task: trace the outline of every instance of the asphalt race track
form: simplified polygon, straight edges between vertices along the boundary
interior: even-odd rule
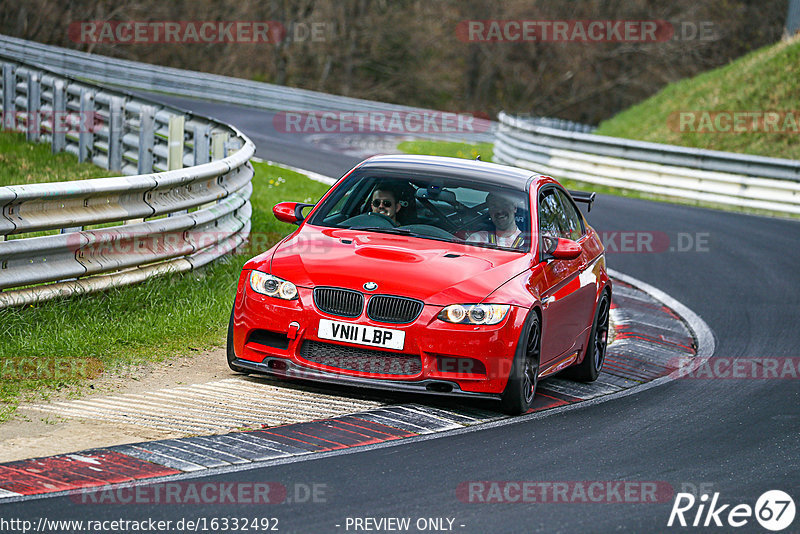
[[[425,439],[412,439],[387,447],[358,450],[202,478],[203,482],[279,482],[288,488],[296,501],[280,505],[74,505],[74,497],[60,496],[5,504],[0,510],[5,518],[161,519],[232,517],[276,517],[282,532],[356,532],[354,518],[411,518],[411,532],[417,531],[417,519],[444,518],[442,523],[423,521],[424,531],[450,530],[460,532],[644,532],[693,531],[697,528],[666,527],[675,496],[655,502],[528,502],[470,503],[458,486],[471,481],[598,482],[614,481],[667,483],[675,493],[702,487],[705,493],[719,493],[719,504],[755,504],[761,493],[778,488],[796,496],[800,480],[800,380],[763,379],[680,379],[624,397],[507,424]],[[795,358],[795,371],[800,343],[800,223],[617,197],[600,196],[588,220],[600,232],[652,232],[659,244],[668,236],[670,245],[654,251],[607,252],[608,266],[660,288],[702,317],[717,337],[714,358]],[[274,133],[271,112],[164,97],[168,102],[233,123],[258,145],[257,156],[337,177],[360,159],[341,152],[326,152],[323,145],[305,142],[299,135]],[[734,529],[727,525],[710,531],[765,532],[752,516],[745,527]],[[295,494],[315,485],[322,490],[317,499],[305,499]],[[619,248],[624,248],[623,234],[607,234]],[[800,532],[799,518],[784,532]],[[697,506],[685,515],[693,521]],[[725,522],[729,508],[719,517]]]

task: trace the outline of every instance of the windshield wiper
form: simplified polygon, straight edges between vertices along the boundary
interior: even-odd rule
[[[403,228],[385,227],[363,226],[353,226],[348,229],[355,230],[364,230],[398,235],[417,236],[422,236],[422,234],[419,234],[407,229]]]

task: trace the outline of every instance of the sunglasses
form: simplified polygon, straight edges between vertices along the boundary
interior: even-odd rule
[[[392,207],[393,203],[395,203],[391,200],[385,199],[373,199],[372,202],[372,206],[376,208],[378,208],[382,205],[387,208]]]

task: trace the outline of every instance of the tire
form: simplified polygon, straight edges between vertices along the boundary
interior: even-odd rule
[[[233,310],[232,308],[228,328],[226,350],[228,364],[231,370],[238,373],[248,374],[248,371],[238,366],[233,363],[236,359],[233,343]]]
[[[605,359],[607,344],[610,302],[609,291],[604,291],[598,302],[586,351],[583,361],[579,364],[566,370],[565,376],[571,379],[582,382],[592,382],[597,379]]]
[[[532,407],[538,380],[541,340],[541,325],[538,315],[532,310],[530,323],[527,327],[527,334],[521,339],[516,352],[507,384],[501,398],[501,410],[508,415],[518,415],[526,412]]]

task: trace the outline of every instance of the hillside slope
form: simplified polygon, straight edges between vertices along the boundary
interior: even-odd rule
[[[728,65],[669,85],[657,94],[601,123],[597,134],[693,147],[795,159],[800,159],[800,36],[757,50],[732,62]],[[763,122],[767,112],[779,112],[769,117]],[[756,115],[746,115],[741,112],[755,112]],[[754,126],[754,117],[759,118]]]

